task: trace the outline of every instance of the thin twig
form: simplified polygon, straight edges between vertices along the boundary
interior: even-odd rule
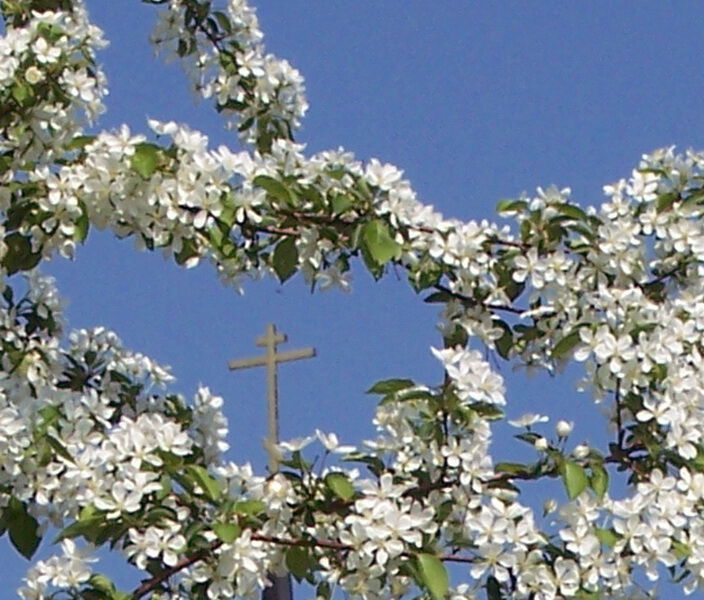
[[[614,393],[615,393],[616,416],[617,432],[617,443],[619,449],[623,449],[623,444],[625,432],[623,428],[621,412],[622,409],[620,395],[620,379],[617,379]]]
[[[448,294],[456,298],[473,306],[481,306],[487,309],[504,311],[519,315],[528,312],[524,309],[505,305],[492,304],[478,301],[475,299],[453,291],[447,287],[441,284],[435,284],[433,287],[437,290]]]

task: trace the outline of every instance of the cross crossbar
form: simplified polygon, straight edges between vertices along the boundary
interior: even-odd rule
[[[265,347],[265,355],[232,360],[228,364],[229,370],[237,370],[261,366],[265,366],[267,370],[268,429],[267,441],[269,460],[269,469],[272,474],[278,470],[278,457],[275,447],[279,440],[279,421],[277,379],[277,365],[281,363],[310,358],[316,355],[315,349],[310,347],[282,352],[277,352],[277,345],[287,342],[287,335],[277,331],[275,325],[269,324],[264,335],[257,338],[255,342],[257,346]]]
[[[305,349],[293,350],[275,354],[275,362],[279,363],[315,357],[316,353],[314,348],[303,348]],[[266,366],[268,362],[268,358],[265,354],[264,356],[253,357],[241,359],[236,359],[229,362],[228,366],[230,370],[244,369],[259,366]]]

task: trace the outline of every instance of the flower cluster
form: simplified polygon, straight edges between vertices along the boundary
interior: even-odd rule
[[[28,163],[49,165],[64,152],[68,144],[79,134],[86,120],[93,121],[105,110],[101,100],[107,94],[105,77],[95,62],[95,50],[105,45],[100,29],[89,23],[85,9],[80,1],[71,4],[71,10],[31,10],[31,3],[14,3],[5,9],[5,34],[0,41],[0,103],[3,108],[1,116],[0,149],[4,157],[0,164],[0,172],[7,177],[6,182],[12,181],[12,169]]]
[[[316,586],[317,597],[329,599],[337,588],[352,596],[400,598],[420,588],[435,600],[478,597],[532,599],[624,597],[644,578],[655,582],[668,570],[688,593],[704,587],[704,366],[704,154],[666,149],[645,156],[629,177],[604,187],[607,203],[587,210],[572,202],[569,189],[549,188],[499,204],[499,213],[516,218],[517,228],[448,219],[421,203],[400,169],[373,159],[365,164],[341,148],[308,156],[292,135],[306,109],[301,76],[286,62],[265,53],[254,10],[242,0],[231,0],[222,11],[202,0],[150,0],[164,6],[152,41],[182,59],[198,94],[211,98],[250,145],[246,150],[210,149],[207,136],[185,125],[152,120],[145,135],[126,128],[83,137],[83,120],[98,117],[106,86],[93,52],[104,43],[79,0],[3,3],[5,29],[0,41],[0,174],[0,528],[23,555],[31,558],[49,525],[58,529],[63,553],[30,567],[20,597],[43,600],[64,592],[75,597],[206,599],[252,597],[284,571]],[[222,398],[201,387],[191,404],[166,390],[172,375],[149,358],[125,349],[115,334],[103,328],[65,333],[58,292],[35,268],[44,258],[72,257],[93,227],[105,228],[189,267],[208,260],[224,281],[240,289],[244,279],[271,275],[283,282],[299,272],[312,287],[349,289],[351,262],[358,257],[377,279],[393,265],[427,301],[441,304],[443,347],[431,350],[443,365],[443,381],[435,387],[400,378],[378,382],[369,391],[382,397],[374,419],[378,436],[357,446],[342,445],[333,433],[279,444],[281,471],[265,477],[222,458],[228,444]],[[571,422],[558,421],[553,439],[539,431],[546,419],[532,414],[512,421],[535,461],[499,461],[491,454],[493,423],[504,419],[505,389],[487,354],[555,374],[572,358],[586,366],[582,385],[605,407],[615,436],[606,449],[570,445]],[[91,547],[109,545],[146,575],[130,593],[122,592],[90,566]],[[551,497],[542,518],[520,498],[524,483],[559,477],[567,497],[561,505]],[[341,454],[353,469],[307,457],[316,439],[324,458]],[[451,587],[445,564],[459,563],[466,581]],[[623,493],[611,494],[609,482],[615,472],[623,473]]]
[[[290,137],[293,129],[297,128],[307,109],[303,77],[287,61],[266,53],[262,40],[263,36],[254,10],[243,0],[230,0],[225,11],[210,13],[204,5],[180,0],[170,0],[151,36],[157,51],[165,50],[171,56],[179,56],[196,92],[204,98],[215,98],[217,111],[229,117],[228,126],[239,131],[247,142],[261,142],[264,148],[276,137]]]

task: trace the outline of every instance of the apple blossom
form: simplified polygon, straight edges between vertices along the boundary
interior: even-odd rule
[[[254,9],[244,1],[148,0],[162,9],[151,39],[161,52],[181,61],[197,95],[209,99],[246,144],[245,150],[211,149],[206,135],[184,124],[150,119],[144,134],[123,127],[85,137],[83,128],[103,113],[107,84],[94,56],[105,43],[80,0],[3,4],[4,29],[0,41],[0,94],[12,100],[0,126],[0,290],[0,528],[23,555],[31,558],[48,526],[57,528],[62,552],[29,567],[21,598],[75,597],[212,599],[255,595],[268,583],[267,573],[291,573],[314,584],[319,598],[329,599],[336,588],[351,596],[399,598],[421,589],[435,599],[480,597],[537,599],[621,597],[645,579],[656,581],[668,570],[688,594],[704,587],[703,428],[704,268],[704,154],[666,148],[644,156],[630,176],[605,187],[607,203],[586,209],[571,200],[571,190],[552,187],[500,203],[498,212],[515,220],[518,228],[448,218],[420,202],[401,169],[376,159],[364,163],[342,148],[309,156],[293,136],[307,108],[302,77],[294,67],[266,51]],[[55,284],[38,273],[42,260],[74,257],[92,227],[107,229],[188,267],[209,262],[222,280],[240,290],[246,281],[272,275],[282,282],[299,273],[313,289],[350,288],[350,262],[359,256],[376,279],[394,266],[427,301],[441,304],[442,347],[430,350],[443,366],[442,382],[432,386],[395,378],[377,383],[376,438],[343,447],[334,433],[320,433],[276,445],[283,471],[266,477],[222,458],[228,446],[222,399],[203,386],[191,402],[168,391],[170,372],[147,357],[124,348],[117,335],[103,328],[68,332]],[[559,419],[556,446],[530,429],[548,418],[530,413],[508,423],[523,430],[516,438],[540,451],[534,463],[503,461],[492,453],[493,424],[504,419],[509,400],[493,358],[556,374],[571,359],[584,364],[583,386],[606,406],[614,437],[603,450],[583,443],[568,452],[563,445],[574,424]],[[109,546],[144,574],[131,592],[121,592],[86,559],[94,546]],[[547,500],[542,521],[521,496],[524,483],[559,477],[566,497]],[[325,468],[309,457],[314,440],[346,462]],[[459,562],[463,581],[450,586],[445,563]],[[612,497],[609,478],[622,472],[624,493]]]

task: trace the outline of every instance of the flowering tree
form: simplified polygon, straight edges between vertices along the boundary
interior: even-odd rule
[[[211,100],[248,150],[209,149],[207,137],[184,125],[150,120],[150,138],[127,129],[85,136],[83,128],[101,114],[106,82],[93,53],[104,43],[79,0],[3,0],[4,35],[0,40],[0,262],[2,298],[0,328],[0,529],[20,553],[31,559],[48,527],[58,530],[58,555],[31,566],[19,594],[26,599],[70,598],[92,600],[231,598],[259,594],[268,574],[289,571],[327,600],[339,589],[353,596],[394,598],[419,593],[433,599],[582,598],[629,597],[667,573],[689,593],[704,585],[704,407],[702,346],[704,333],[704,155],[663,150],[645,157],[629,177],[605,188],[608,200],[601,208],[584,210],[569,200],[569,191],[553,189],[498,205],[500,213],[516,218],[517,229],[446,219],[420,202],[398,168],[372,160],[365,165],[341,150],[306,156],[292,136],[306,110],[302,77],[288,63],[265,52],[254,12],[243,0],[232,0],[220,10],[205,0],[149,0],[162,8],[152,38],[159,51],[181,58],[196,94]],[[135,238],[145,249],[160,250],[187,268],[207,259],[226,283],[239,287],[246,278],[269,274],[284,282],[298,272],[314,287],[347,286],[351,260],[359,258],[377,279],[392,266],[406,273],[412,288],[443,308],[444,347],[432,350],[447,374],[438,386],[398,378],[379,382],[369,392],[381,396],[375,419],[379,437],[356,448],[340,446],[334,433],[280,446],[282,472],[265,477],[223,459],[227,430],[220,399],[203,387],[190,404],[165,390],[171,375],[152,360],[124,349],[115,335],[102,328],[65,333],[55,288],[36,268],[44,258],[72,257],[92,226]],[[504,384],[482,353],[554,372],[573,359],[586,363],[584,385],[609,407],[614,436],[606,448],[569,445],[570,423],[560,422],[552,439],[533,432],[537,416],[518,420],[519,438],[537,450],[537,459],[529,463],[494,462],[489,451],[493,422],[503,418]],[[119,591],[108,577],[93,570],[92,548],[108,545],[144,573],[133,590]],[[564,483],[564,503],[538,515],[521,500],[522,484],[556,477]],[[317,439],[326,454],[341,454],[341,466],[317,467],[304,447]],[[622,472],[627,490],[617,498],[608,489],[613,472]],[[450,584],[447,565],[453,563],[458,580]]]

